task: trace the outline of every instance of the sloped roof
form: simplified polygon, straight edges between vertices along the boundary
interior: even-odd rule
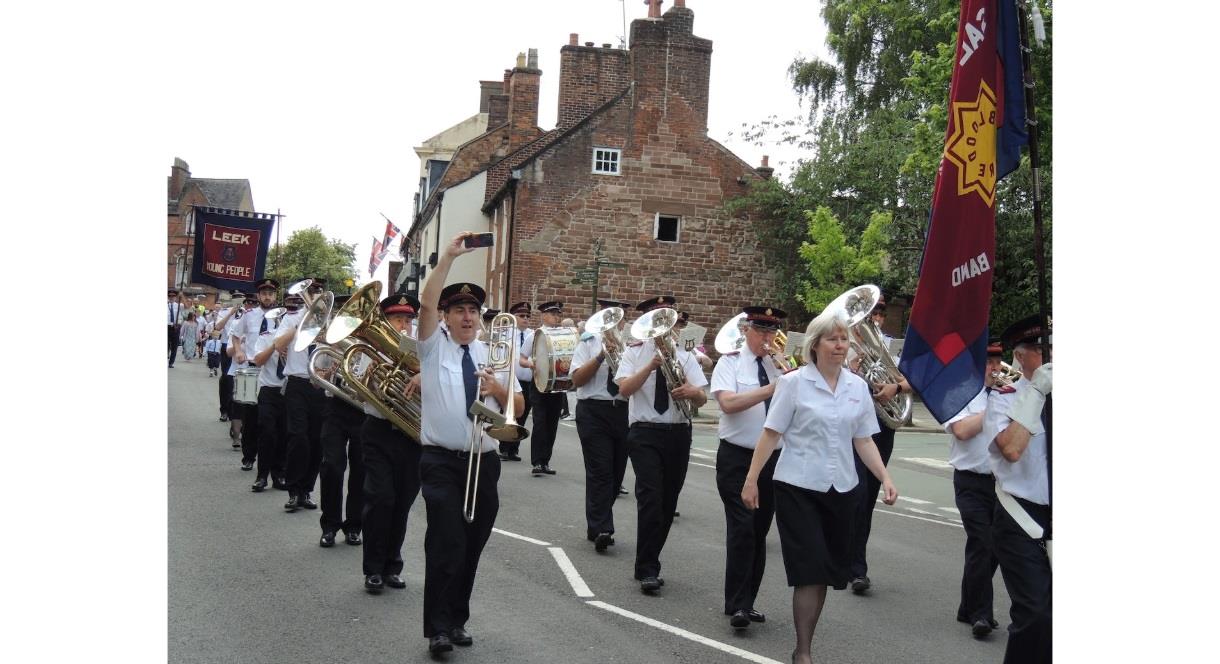
[[[228,179],[190,178],[185,186],[196,185],[204,195],[211,206],[232,209],[240,209],[243,199],[250,194],[251,190],[249,179]],[[252,196],[250,196],[252,208]]]

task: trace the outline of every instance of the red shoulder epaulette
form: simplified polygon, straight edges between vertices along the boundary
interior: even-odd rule
[[[628,347],[633,347],[642,346],[644,342],[642,341],[635,341],[637,342],[630,343],[629,342]]]
[[[1004,386],[999,388],[995,388],[999,393],[1004,394],[1011,394],[1016,392],[1016,389],[1012,386]]]
[[[740,351],[733,351],[731,352],[722,354],[725,356],[736,356],[740,354]]]

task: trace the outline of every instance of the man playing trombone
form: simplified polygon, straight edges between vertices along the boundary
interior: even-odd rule
[[[423,287],[418,325],[422,407],[420,477],[428,522],[425,544],[425,585],[423,615],[423,632],[432,655],[450,651],[454,644],[467,647],[474,642],[465,626],[470,614],[469,604],[479,559],[491,532],[499,508],[497,486],[501,468],[495,440],[486,435],[469,415],[472,404],[483,395],[495,400],[485,405],[495,410],[512,395],[515,411],[525,406],[520,394],[510,390],[514,357],[509,353],[502,378],[488,367],[489,347],[476,339],[485,292],[475,284],[457,283],[442,287],[455,258],[474,250],[463,242],[470,233],[464,232],[450,240]],[[470,495],[477,508],[469,515],[464,501]],[[446,330],[439,328],[443,316]]]

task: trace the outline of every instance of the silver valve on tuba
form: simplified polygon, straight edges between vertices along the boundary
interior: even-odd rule
[[[678,312],[671,308],[658,308],[641,315],[631,326],[631,335],[637,339],[653,339],[656,352],[661,359],[660,367],[671,390],[687,382],[685,373],[677,356],[678,340],[673,328],[678,320]],[[671,401],[689,421],[692,417],[693,407],[689,400],[671,396]]]
[[[859,363],[852,371],[867,382],[871,388],[877,385],[900,383],[903,378],[893,358],[883,342],[880,331],[870,316],[880,296],[880,289],[871,283],[849,289],[826,306],[827,310],[838,310],[842,312],[851,338],[850,345]],[[874,404],[878,417],[893,430],[903,426],[909,421],[913,405],[912,396],[908,393],[900,393],[885,403],[874,399]]]

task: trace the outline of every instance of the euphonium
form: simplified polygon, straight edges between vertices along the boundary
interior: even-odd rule
[[[408,383],[419,370],[419,359],[414,350],[414,340],[403,336],[388,322],[378,306],[381,287],[380,282],[372,282],[358,290],[338,312],[327,328],[326,342],[332,346],[351,336],[363,343],[354,343],[344,351],[338,369],[339,375],[347,385],[354,389],[362,401],[373,407],[399,429],[419,441],[422,405],[417,391],[409,398],[404,396]],[[362,357],[369,363],[361,373],[353,363]]]
[[[662,360],[660,367],[671,390],[686,383],[685,373],[677,356],[677,336],[673,329],[678,319],[677,311],[670,308],[660,308],[648,312],[639,317],[631,326],[631,334],[638,339],[653,339],[656,352]],[[691,418],[693,409],[689,400],[670,396],[671,400],[688,420]]]
[[[848,290],[826,306],[828,310],[842,310],[846,316],[846,324],[849,330],[851,348],[859,359],[855,373],[865,380],[871,387],[880,384],[896,384],[901,382],[902,376],[884,343],[880,333],[870,316],[880,296],[880,289],[871,283]],[[900,393],[884,404],[874,398],[874,404],[878,417],[891,428],[896,429],[906,424],[910,417],[913,404],[912,396],[908,393]]]
[[[624,310],[619,307],[608,307],[593,314],[585,323],[585,331],[594,334],[600,334],[602,347],[611,376],[616,373],[625,347],[624,341],[618,330],[618,326],[625,316]]]

